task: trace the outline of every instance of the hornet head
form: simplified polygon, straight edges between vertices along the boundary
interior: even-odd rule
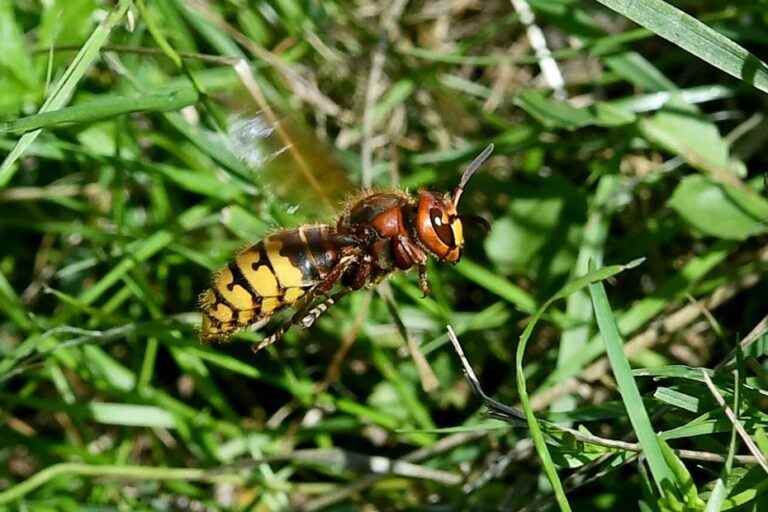
[[[458,213],[458,204],[467,183],[472,176],[488,158],[494,149],[494,144],[489,144],[468,166],[463,173],[460,182],[451,194],[446,194],[423,190],[419,192],[419,196],[416,217],[416,233],[421,243],[441,261],[456,262],[460,259],[464,243],[463,223]]]

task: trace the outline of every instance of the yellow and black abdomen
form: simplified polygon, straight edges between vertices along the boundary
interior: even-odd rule
[[[237,330],[269,317],[280,309],[295,303],[309,290],[319,284],[338,261],[340,252],[333,227],[324,225],[314,226],[304,226],[275,233],[239,253],[234,260],[215,274],[211,288],[201,294],[200,305],[203,316],[200,335],[202,340],[209,341],[226,338]]]

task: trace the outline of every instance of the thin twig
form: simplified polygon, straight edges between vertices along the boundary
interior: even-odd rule
[[[627,451],[641,453],[642,449],[639,443],[633,443],[600,437],[592,434],[561,425],[553,425],[559,430],[566,432],[579,441],[595,445]],[[680,458],[709,462],[716,462],[721,463],[725,461],[726,457],[717,453],[693,450],[679,449],[672,449]],[[749,455],[736,455],[734,459],[745,465],[752,465],[760,463],[757,457]]]
[[[436,389],[439,385],[437,378],[427,360],[418,345],[408,333],[404,323],[398,311],[389,283],[384,281],[377,287],[377,291],[384,300],[386,306],[400,334],[404,340],[419,374],[422,388],[425,392],[430,392]]]
[[[162,49],[150,47],[142,47],[122,45],[104,45],[101,49],[102,52],[112,51],[118,53],[129,53],[145,55],[149,55],[168,58],[166,53]],[[206,62],[223,65],[234,65],[238,59],[234,57],[207,54],[192,52],[177,51],[176,53],[183,59],[197,60],[202,62]],[[82,45],[62,45],[50,47],[33,49],[33,53],[61,52],[74,51],[79,51]]]
[[[448,325],[448,335],[464,367],[464,375],[475,393],[482,399],[492,416],[508,421],[516,426],[523,413],[519,410],[502,403],[490,397],[484,392],[476,375],[465,355],[452,328]],[[539,420],[541,424],[549,428],[552,435],[556,431],[564,432],[571,435],[578,441],[614,449],[640,453],[642,449],[641,444],[602,437],[563,425],[544,420]],[[725,462],[725,457],[716,453],[693,450],[674,450],[681,458],[711,462]],[[761,462],[755,456],[745,455],[737,455],[735,459],[744,464],[757,464]]]
[[[392,41],[399,41],[401,32],[400,23],[400,19],[407,5],[409,0],[394,0],[396,1],[386,3],[388,4],[381,14],[381,23],[387,32],[388,37]]]
[[[372,160],[373,148],[372,139],[374,124],[374,109],[376,101],[381,92],[381,85],[382,73],[385,57],[386,40],[382,39],[374,52],[366,92],[365,103],[362,124],[362,146],[361,150],[362,170],[362,186],[366,189],[371,187],[372,183]]]
[[[621,461],[617,466],[612,465],[612,459],[619,457],[621,453],[613,452],[609,452],[582,466],[564,480],[564,485],[567,493],[570,493],[579,488],[597,481],[619,468],[635,461],[639,456],[639,454],[634,454]],[[552,495],[543,495],[515,512],[537,512],[550,509],[554,499]],[[599,471],[593,472],[594,468],[599,468]]]
[[[484,391],[474,371],[466,357],[460,344],[452,328],[448,326],[449,337],[461,361],[466,378],[476,395],[480,397],[492,416],[508,421],[513,425],[518,425],[521,420],[522,412],[512,407],[506,405],[488,396]],[[638,453],[642,453],[642,448],[639,443],[634,443],[600,437],[593,434],[540,419],[541,424],[549,429],[549,435],[555,435],[559,432],[566,433],[581,442],[613,449]],[[692,450],[673,449],[680,458],[708,462],[724,462],[726,457],[716,453]],[[762,464],[758,456],[738,455],[734,459],[744,464]],[[470,489],[475,487],[464,486]]]
[[[520,426],[527,427],[527,423],[523,412],[516,408],[510,407],[488,396],[483,390],[477,377],[467,359],[452,326],[448,325],[447,328],[449,338],[461,361],[465,377],[476,395],[481,398],[492,416]]]
[[[500,62],[497,68],[496,75],[493,83],[490,95],[483,105],[483,112],[493,112],[499,107],[504,99],[507,98],[513,80],[515,76],[514,73],[515,69],[507,62]]]
[[[74,475],[100,477],[110,477],[128,480],[174,480],[197,481],[243,485],[247,479],[237,470],[267,461],[286,460],[332,466],[351,471],[366,471],[378,475],[394,475],[435,481],[447,485],[458,485],[463,479],[461,475],[418,465],[406,460],[398,460],[377,456],[369,456],[336,449],[320,450],[296,450],[287,454],[275,455],[248,460],[245,464],[229,464],[226,469],[218,468],[214,469],[178,468],[125,465],[95,465],[75,463],[61,463],[50,466],[14,486],[0,492],[0,504],[9,503],[18,499],[54,478],[61,475]]]
[[[241,45],[259,60],[267,63],[280,73],[287,86],[294,94],[323,112],[330,116],[338,116],[341,112],[341,108],[334,102],[320,91],[316,85],[310,82],[297,73],[287,62],[271,52],[257,44],[244,34],[235,28],[205,3],[197,0],[190,0],[190,4],[194,6],[197,10],[216,26],[230,35]]]
[[[505,473],[506,469],[511,463],[521,461],[527,459],[533,454],[534,446],[532,440],[525,438],[516,442],[514,447],[505,454],[493,461],[482,473],[472,480],[468,482],[462,487],[462,491],[466,494],[474,492],[493,480],[499,478]]]
[[[411,462],[379,456],[371,456],[340,449],[300,449],[284,454],[268,456],[267,461],[274,461],[283,460],[327,466],[358,473],[364,472],[376,475],[392,475],[433,481],[448,485],[458,485],[464,479],[461,475],[445,471],[418,465]]]
[[[293,143],[291,137],[279,121],[277,117],[267,101],[253,75],[250,64],[245,60],[241,59],[233,67],[238,77],[264,113],[268,121],[275,129],[296,163],[299,169],[309,184],[318,194],[318,196],[330,210],[334,210],[334,205],[316,178],[309,165],[297,145]]]
[[[99,185],[95,183],[83,185],[52,185],[41,187],[26,187],[22,186],[18,187],[10,188],[0,191],[0,202],[23,201],[31,201],[45,199],[53,199],[61,197],[69,197],[81,195],[89,196],[93,196],[97,194],[107,194],[108,192]]]
[[[400,459],[409,462],[419,462],[479,439],[486,436],[488,432],[480,431],[462,432],[445,437],[429,447],[420,448]],[[352,495],[358,493],[382,479],[384,475],[367,475],[350,484],[336,491],[306,503],[300,510],[307,512],[314,512],[346,499]]]
[[[526,34],[537,59],[544,80],[548,87],[552,89],[556,98],[561,99],[565,99],[566,95],[563,76],[547,45],[546,39],[542,30],[535,22],[535,17],[527,1],[525,0],[511,0],[511,4],[519,16],[521,22],[526,28]]]
[[[702,302],[698,300],[689,293],[686,293],[686,297],[691,305],[699,307],[701,311],[701,313],[705,318],[707,323],[711,327],[715,334],[718,338],[722,338],[723,332],[721,327],[713,315]]]
[[[715,386],[707,372],[702,370],[702,375],[707,386],[719,405],[723,408],[726,415],[729,419],[750,451],[756,458],[761,467],[768,473],[768,462],[763,454],[746,431],[741,423],[736,416],[732,409],[726,403],[722,395]]]
[[[755,342],[768,332],[768,315],[765,315],[754,327],[747,336],[746,336],[739,342],[740,350],[744,351]],[[722,361],[715,366],[714,370],[717,371],[730,364],[734,361],[736,354],[736,349],[733,349]]]
[[[367,318],[373,293],[367,290],[359,310],[354,319],[351,328],[344,333],[341,338],[341,344],[332,359],[329,365],[324,378],[317,388],[318,393],[325,390],[338,379],[341,366],[349,350],[357,339],[357,335],[364,322]]]

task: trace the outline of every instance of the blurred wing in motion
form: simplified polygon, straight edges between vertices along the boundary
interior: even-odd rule
[[[263,98],[253,99],[250,85],[227,96],[216,98],[229,113],[227,144],[232,152],[253,172],[253,180],[264,190],[291,205],[298,205],[299,213],[314,220],[327,220],[339,210],[344,200],[357,189],[349,178],[346,170],[340,165],[333,147],[319,138],[299,115],[276,112],[275,108],[265,104]],[[259,110],[246,108],[242,105],[255,105]],[[247,115],[248,110],[257,111]]]

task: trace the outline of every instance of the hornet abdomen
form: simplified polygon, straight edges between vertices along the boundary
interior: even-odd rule
[[[275,233],[242,251],[229,264],[214,275],[212,286],[201,295],[200,304],[203,314],[201,336],[202,340],[213,340],[227,337],[237,330],[268,318],[281,309],[295,303],[310,289],[318,285],[338,262],[342,248],[335,229],[326,225],[300,227]]]

